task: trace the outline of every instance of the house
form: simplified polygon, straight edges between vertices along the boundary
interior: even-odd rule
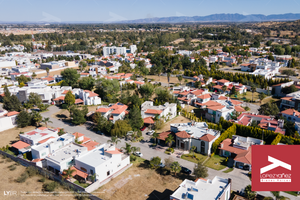
[[[241,94],[245,93],[246,91],[247,93],[247,87],[244,85],[240,83],[231,82],[227,80],[223,79],[219,80],[217,80],[217,85],[213,86],[214,91],[216,92],[220,92],[224,93],[224,92],[228,94],[230,93],[233,87],[235,87],[235,89],[236,93]],[[223,91],[223,87],[226,86],[226,91]]]
[[[252,126],[250,125],[254,122],[258,123],[256,124],[263,129],[269,130],[273,131],[277,133],[285,134],[285,129],[283,129],[284,124],[284,120],[280,119],[275,119],[269,116],[253,114],[251,113],[243,113],[236,119],[238,120],[231,120],[236,123],[247,126]]]
[[[281,114],[287,121],[298,122],[300,122],[300,112],[297,111],[293,109],[287,109],[283,111],[282,110]]]
[[[17,126],[16,120],[17,116],[19,113],[20,112],[13,111],[9,112],[5,110],[0,110],[0,132],[13,128]]]
[[[73,165],[74,165],[75,161],[75,159],[88,152],[88,148],[75,143],[71,143],[69,144],[64,146],[56,150],[46,157],[45,158],[48,170],[58,174],[63,172],[63,170],[67,169]]]
[[[209,129],[207,124],[204,122],[189,122],[191,123],[186,123],[170,124],[170,128],[171,132],[175,133],[176,137],[175,141],[176,145],[176,148],[181,149],[185,151],[189,151],[192,146],[196,146],[196,152],[198,152],[206,155],[210,155],[211,153],[211,147],[213,143],[220,135],[220,131]]]
[[[117,103],[112,105],[106,106],[101,106],[97,108],[96,112],[100,112],[102,115],[103,116],[109,120],[111,120],[114,124],[117,120],[121,120],[124,119],[126,114],[128,114],[127,110],[128,106],[118,102]]]
[[[281,90],[282,90],[282,88],[288,87],[294,84],[294,81],[291,81],[289,82],[277,84],[272,86],[272,94],[276,96],[285,96],[285,94],[283,94]]]
[[[177,104],[173,103],[169,104],[167,101],[164,105],[154,106],[152,101],[145,101],[141,106],[141,115],[143,119],[149,117],[156,118],[154,117],[158,116],[158,118],[171,119],[177,116]]]
[[[52,136],[43,140],[40,140],[38,145],[34,146],[31,148],[32,158],[35,159],[43,159],[60,148],[61,148],[69,144],[74,142],[75,138],[75,136],[67,133],[61,136],[56,138]]]
[[[79,99],[81,99],[83,101],[84,105],[97,105],[101,104],[101,99],[98,94],[95,93],[89,90],[80,90],[79,93]]]
[[[34,130],[21,134],[19,134],[20,140],[26,143],[30,144],[30,146],[35,146],[41,144],[45,139],[49,139],[52,137],[57,138],[58,136],[58,129],[52,129],[44,127],[41,127]]]
[[[75,157],[75,160],[74,167],[90,175],[96,174],[96,181],[101,182],[108,178],[117,173],[122,169],[127,166],[130,165],[130,159],[128,155],[123,154],[120,150],[113,146],[106,144],[102,144],[102,145],[92,150],[81,156],[77,157]]]
[[[292,108],[298,111],[300,110],[300,91],[295,91],[297,92],[290,93],[286,95],[286,97],[281,98],[281,102],[280,107],[282,109],[288,108]],[[300,86],[296,85],[294,86],[298,87]]]
[[[193,200],[228,200],[230,199],[231,191],[231,185],[232,183],[230,178],[227,179],[216,176],[212,179],[213,180],[200,178],[193,181],[186,179],[185,179],[175,191],[174,193],[170,195],[170,200],[184,200],[188,199]]]
[[[251,153],[251,146],[254,145],[262,145],[264,144],[263,140],[261,140],[249,137],[244,137],[236,135],[233,135],[231,140],[230,138],[226,139],[221,143],[219,148],[220,156],[229,157],[233,158],[234,161],[233,166],[243,169],[247,169],[251,171],[252,162]]]

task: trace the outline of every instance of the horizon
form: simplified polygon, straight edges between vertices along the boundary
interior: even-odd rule
[[[11,9],[2,9],[0,16],[0,22],[50,22],[54,23],[75,22],[83,23],[88,22],[102,22],[106,23],[153,18],[176,17],[191,17],[200,16],[200,17],[218,14],[230,14],[253,15],[263,15],[296,14],[300,14],[298,9],[300,5],[300,0],[291,0],[284,4],[278,0],[267,0],[262,2],[258,0],[249,1],[226,0],[228,1],[216,0],[214,2],[202,0],[201,2],[195,0],[183,1],[176,0],[172,1],[164,0],[154,0],[150,2],[146,1],[131,0],[127,1],[115,0],[110,1],[92,0],[57,0],[47,1],[29,0],[25,1],[19,0],[13,1],[4,1],[0,2],[1,8],[13,8],[13,13]]]

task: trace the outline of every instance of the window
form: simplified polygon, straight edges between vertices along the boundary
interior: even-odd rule
[[[41,156],[45,156],[46,154],[46,152],[45,152],[41,154]]]
[[[87,172],[87,170],[85,168],[81,167],[80,168],[81,170],[85,172]]]
[[[110,171],[107,171],[107,176],[111,175],[110,174]]]
[[[205,142],[203,141],[201,141],[201,153],[204,154],[205,154]]]
[[[93,170],[91,168],[90,170],[90,174],[94,174]]]

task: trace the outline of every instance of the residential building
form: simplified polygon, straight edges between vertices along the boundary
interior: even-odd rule
[[[114,123],[118,120],[122,120],[124,119],[126,114],[128,114],[127,107],[128,109],[128,106],[118,102],[117,103],[112,105],[106,106],[101,106],[97,108],[96,112],[100,112],[102,115],[103,116]]]
[[[222,79],[221,80],[217,80],[217,85],[213,86],[214,91],[216,92],[220,92],[230,94],[231,91],[234,86],[235,88],[235,89],[238,94],[242,94],[246,92],[247,91],[247,87],[244,85],[240,83],[236,83],[228,81],[229,80]],[[223,91],[222,87],[225,86],[226,86],[226,91]]]
[[[112,54],[114,55],[117,54],[115,55],[125,54],[126,52],[126,47],[119,47],[113,46],[111,47],[103,47],[103,55],[104,57],[108,56]]]
[[[41,127],[34,130],[21,134],[19,134],[20,140],[31,145],[31,146],[35,146],[40,144],[44,142],[45,139],[57,138],[58,136],[58,129],[52,129],[44,127]]]
[[[226,139],[220,144],[219,151],[221,156],[234,158],[233,159],[234,161],[233,166],[238,168],[245,169],[251,171],[252,162],[251,151],[251,146],[254,145],[262,145],[264,144],[263,140],[261,140],[249,137],[244,137],[236,135],[233,135],[231,140],[230,138]]]
[[[275,96],[285,96],[287,95],[281,92],[282,88],[288,87],[294,84],[294,81],[291,81],[289,82],[277,84],[272,86],[272,94]]]
[[[177,104],[173,103],[169,104],[171,103],[166,102],[164,105],[154,106],[152,101],[145,101],[141,106],[141,115],[143,119],[148,117],[152,117],[155,118],[157,114],[159,119],[162,118],[166,120],[167,119],[171,119],[177,116]]]
[[[200,178],[193,181],[186,179],[185,179],[175,191],[174,193],[170,195],[170,200],[184,200],[188,199],[193,200],[228,200],[230,199],[231,191],[231,183],[232,185],[231,179],[227,179],[216,176],[212,179],[213,180]]]
[[[192,146],[196,146],[196,152],[198,152],[206,155],[210,155],[211,153],[211,148],[213,143],[220,135],[220,131],[209,129],[207,123],[203,122],[191,122],[187,123],[170,124],[170,128],[171,132],[175,133],[176,137],[175,141],[176,145],[176,148],[181,149],[185,151],[189,151]]]
[[[297,91],[286,95],[286,97],[281,98],[280,108],[283,109],[288,108],[292,108],[298,111],[300,111],[300,91]],[[298,87],[297,85],[296,87]]]
[[[243,113],[236,119],[238,120],[231,120],[236,123],[247,126],[252,126],[250,125],[254,122],[256,122],[257,125],[263,129],[269,130],[273,131],[277,133],[285,134],[285,129],[283,129],[284,124],[284,120],[280,119],[275,119],[270,116],[260,115],[249,113]]]
[[[122,169],[127,166],[130,165],[130,159],[128,155],[123,154],[120,150],[113,146],[106,144],[102,144],[102,145],[96,148],[81,156],[77,157],[75,157],[75,162],[74,167],[90,175],[96,174],[96,181],[101,182],[115,174]]]
[[[11,129],[17,126],[16,120],[17,116],[20,113],[15,111],[9,112],[7,111],[2,109],[2,111],[0,108],[0,132],[10,129]]]
[[[291,109],[287,109],[283,111],[282,110],[280,114],[288,121],[296,122],[300,122],[300,112],[296,111],[298,110]]]

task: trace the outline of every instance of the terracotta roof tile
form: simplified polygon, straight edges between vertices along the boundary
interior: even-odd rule
[[[176,135],[177,137],[184,138],[190,138],[191,136],[185,131],[180,131],[182,132],[177,132]]]
[[[163,112],[161,110],[147,109],[145,112],[145,113],[150,114],[159,114],[159,115]]]
[[[210,142],[215,139],[215,136],[208,134],[203,135],[201,138],[198,139],[205,141]]]
[[[17,142],[13,144],[12,143],[12,147],[16,148],[17,149],[22,149],[27,147],[30,146],[29,144],[22,141],[19,141]]]

